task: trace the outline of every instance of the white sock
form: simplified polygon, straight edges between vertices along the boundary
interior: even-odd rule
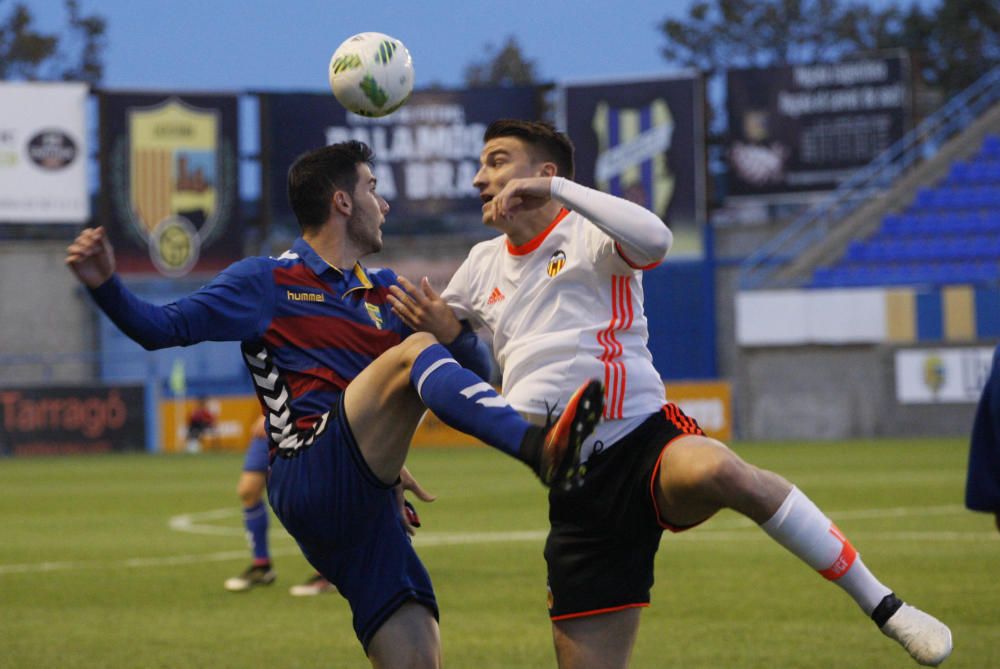
[[[869,616],[884,597],[892,592],[877,580],[866,567],[849,541],[812,501],[794,486],[775,514],[760,526],[767,534],[826,578],[844,589]]]

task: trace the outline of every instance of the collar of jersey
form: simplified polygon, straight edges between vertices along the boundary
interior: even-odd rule
[[[326,272],[332,270],[340,276],[340,281],[345,281],[348,285],[343,294],[359,289],[370,289],[374,286],[366,273],[364,268],[359,262],[355,263],[353,270],[353,277],[349,276],[342,270],[327,263],[301,236],[293,244],[291,250],[298,255],[303,261],[317,276],[321,276]],[[358,285],[350,285],[353,278],[357,279]]]
[[[561,208],[557,215],[547,227],[533,239],[520,246],[514,246],[508,238],[506,242],[508,251],[512,255],[518,256],[525,255],[537,249],[551,232],[568,214],[569,210],[565,208]]]

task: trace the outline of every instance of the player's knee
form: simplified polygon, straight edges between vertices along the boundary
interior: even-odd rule
[[[417,357],[422,352],[429,347],[438,343],[437,339],[432,334],[425,332],[417,332],[410,335],[397,346],[398,359],[400,366],[408,370],[413,364]]]
[[[739,490],[746,486],[747,464],[723,444],[714,440],[702,437],[698,440],[685,459],[685,477],[691,487],[712,490]]]

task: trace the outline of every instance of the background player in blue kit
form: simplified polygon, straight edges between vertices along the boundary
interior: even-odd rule
[[[255,421],[251,429],[251,440],[247,450],[242,471],[237,487],[237,493],[241,501],[243,520],[252,555],[252,562],[241,575],[227,579],[224,584],[225,589],[234,592],[242,592],[259,585],[269,585],[275,581],[276,575],[271,562],[268,539],[269,513],[263,499],[269,462],[269,445],[264,418],[262,417]]]
[[[570,482],[579,477],[579,448],[598,420],[603,407],[601,383],[591,380],[581,385],[553,426],[537,428],[526,421],[481,378],[488,372],[488,355],[467,326],[445,346],[429,333],[414,333],[391,309],[386,298],[397,277],[390,269],[365,269],[358,259],[382,249],[381,228],[390,207],[376,191],[371,150],[352,140],[300,155],[288,172],[288,196],[303,233],[279,258],[255,257],[236,262],[201,289],[172,304],[157,306],[138,299],[115,275],[114,254],[102,228],[85,229],[68,248],[66,262],[103,311],[123,332],[148,349],[215,341],[239,341],[267,421],[271,467],[267,487],[272,509],[299,545],[309,562],[334,584],[351,605],[355,631],[374,667],[438,667],[441,660],[436,601],[430,578],[413,549],[406,529],[398,485],[412,490],[416,484],[403,466],[413,433],[426,407],[449,424],[528,464],[546,484]]]
[[[232,592],[244,592],[256,586],[273,584],[277,576],[272,564],[269,546],[269,513],[264,501],[267,474],[269,466],[269,442],[266,432],[266,424],[262,415],[251,427],[251,437],[244,460],[243,469],[237,485],[237,494],[241,500],[243,522],[252,556],[252,562],[240,575],[229,578],[224,583],[225,589]],[[303,583],[292,586],[289,593],[295,596],[310,596],[336,592],[336,588],[324,577],[317,572]],[[434,499],[419,489],[416,494],[425,502]]]

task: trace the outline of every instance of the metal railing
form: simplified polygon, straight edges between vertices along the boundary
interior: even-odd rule
[[[935,155],[945,142],[965,129],[1000,98],[1000,67],[996,67],[949,101],[869,163],[855,172],[828,196],[798,217],[786,228],[743,261],[740,266],[739,281],[741,289],[774,287],[772,277],[791,263],[807,249],[827,236],[832,227],[876,196],[887,191],[899,177],[915,164]]]

